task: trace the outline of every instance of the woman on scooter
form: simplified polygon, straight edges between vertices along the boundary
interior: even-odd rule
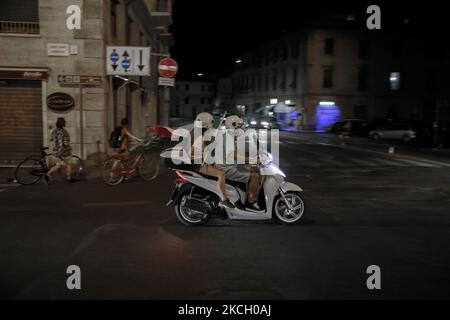
[[[220,192],[220,196],[221,200],[219,204],[220,206],[232,209],[235,208],[234,204],[230,202],[227,196],[226,191],[226,181],[225,172],[217,167],[214,163],[203,161],[201,165],[196,165],[196,170],[203,174],[216,177],[218,178],[217,185]],[[197,154],[204,155],[206,149],[213,141],[209,142],[205,142],[203,138],[207,131],[213,129],[214,122],[214,118],[209,112],[203,112],[198,114],[194,122],[194,126],[202,129],[202,134],[198,137],[194,137],[194,141],[192,147],[192,154],[195,155]]]

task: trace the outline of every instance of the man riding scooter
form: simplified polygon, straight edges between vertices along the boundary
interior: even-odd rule
[[[240,117],[234,115],[226,118],[225,125],[227,131],[227,136],[224,140],[224,146],[227,146],[225,152],[228,152],[226,158],[230,158],[234,161],[229,164],[227,160],[222,164],[216,164],[217,168],[225,172],[227,179],[240,182],[247,184],[247,202],[245,205],[246,209],[253,211],[261,211],[257,204],[258,195],[261,183],[261,174],[258,166],[259,162],[259,158],[255,164],[250,164],[249,155],[244,151],[249,150],[248,146],[251,141],[248,141],[244,131],[245,123]],[[245,142],[246,148],[244,150],[240,150],[238,140]],[[238,164],[241,162],[245,164]]]

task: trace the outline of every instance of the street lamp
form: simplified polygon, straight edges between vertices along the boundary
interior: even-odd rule
[[[242,59],[236,59],[235,62],[237,64],[241,64],[243,62]]]

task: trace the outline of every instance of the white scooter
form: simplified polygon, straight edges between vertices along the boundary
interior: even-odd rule
[[[229,200],[237,206],[232,209],[219,207],[220,198],[217,183],[217,178],[195,172],[191,166],[172,166],[170,159],[173,149],[166,149],[160,156],[166,159],[166,163],[175,171],[177,176],[175,188],[167,205],[174,203],[177,218],[185,225],[202,225],[211,218],[218,217],[233,220],[270,220],[275,216],[278,221],[285,224],[292,224],[300,222],[305,217],[305,203],[301,196],[302,190],[298,185],[285,181],[285,174],[272,162],[271,155],[267,154],[264,165],[260,165],[262,177],[262,186],[259,193],[258,205],[261,211],[256,212],[245,208],[244,204],[246,199],[247,184],[226,180],[226,189]]]

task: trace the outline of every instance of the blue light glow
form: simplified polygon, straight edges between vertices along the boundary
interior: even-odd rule
[[[338,106],[334,105],[318,105],[316,109],[316,131],[321,132],[325,131],[325,128],[330,125],[340,120],[340,116],[341,114],[340,109]]]

